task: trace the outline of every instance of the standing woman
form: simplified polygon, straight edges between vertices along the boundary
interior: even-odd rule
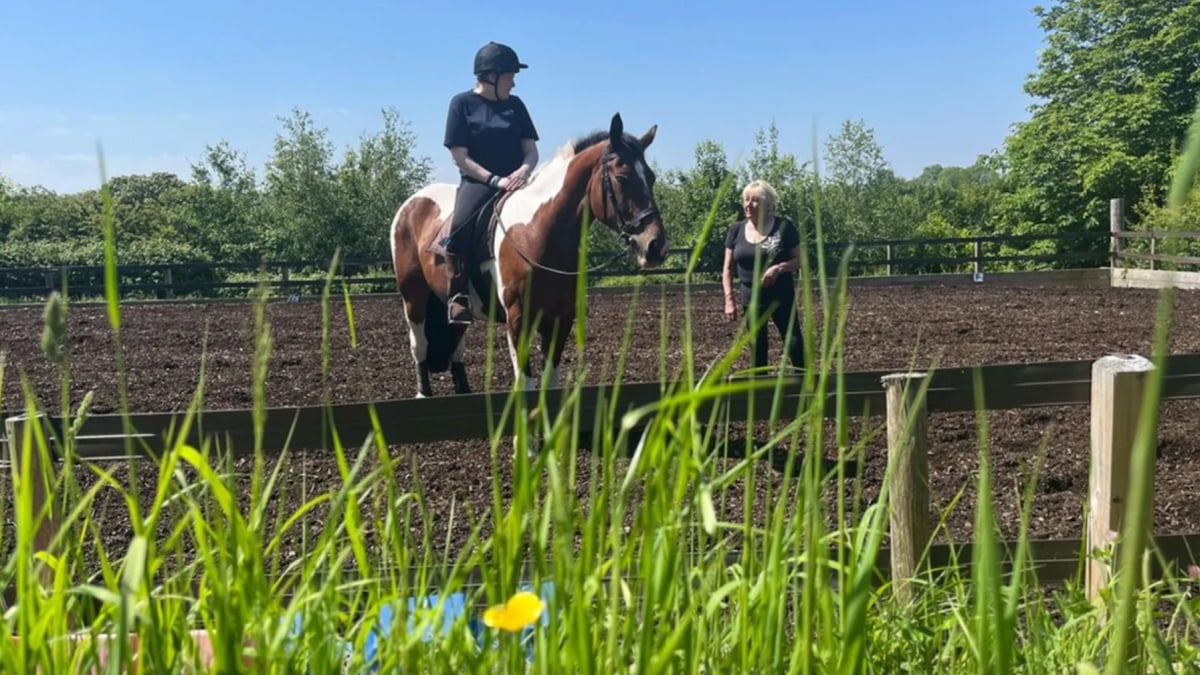
[[[804,358],[799,314],[796,308],[796,274],[800,263],[800,235],[797,227],[791,220],[776,214],[778,200],[776,190],[765,180],[755,180],[743,189],[742,195],[745,218],[734,223],[727,234],[722,279],[725,301],[724,310],[727,321],[735,318],[738,304],[747,316],[752,315],[751,301],[756,284],[758,293],[758,316],[769,314],[781,337],[788,340],[785,351],[794,367],[804,368]],[[754,338],[753,367],[766,366],[768,357],[767,329],[765,325]],[[740,281],[736,294],[732,287],[733,276]],[[787,338],[789,323],[792,327],[792,337]],[[755,269],[760,270],[761,277],[755,277]]]
[[[455,95],[450,102],[446,124],[444,142],[461,174],[453,215],[450,238],[446,244],[448,281],[448,319],[450,323],[469,324],[472,320],[465,272],[475,245],[478,218],[497,191],[512,191],[521,188],[538,161],[537,132],[524,102],[512,93],[516,73],[529,66],[521,62],[511,47],[490,41],[477,52],[474,62],[475,85],[472,89]]]

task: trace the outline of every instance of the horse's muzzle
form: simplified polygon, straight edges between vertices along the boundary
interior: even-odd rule
[[[667,243],[665,231],[660,222],[654,222],[633,238],[636,243],[637,255],[639,266],[644,269],[651,269],[660,267],[665,261],[667,250]]]

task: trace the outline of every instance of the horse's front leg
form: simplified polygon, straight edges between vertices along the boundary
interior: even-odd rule
[[[559,388],[561,384],[560,366],[573,322],[573,316],[564,316],[554,320],[544,321],[539,331],[544,358],[543,365],[547,386],[553,388]]]
[[[530,361],[527,356],[522,360],[520,348],[524,326],[520,318],[520,309],[509,306],[506,335],[514,374],[515,387],[518,391],[523,390],[527,391],[533,389],[534,383],[530,369]],[[534,459],[537,453],[537,449],[540,445],[539,432],[535,424],[526,439],[527,443],[524,455],[530,459]],[[521,438],[520,434],[514,434],[512,439],[513,443],[514,457],[520,452]],[[533,410],[529,411],[529,420],[536,420],[536,402]]]
[[[520,347],[524,329],[520,307],[510,307],[508,309],[508,315],[506,336],[513,369],[515,385],[518,389],[530,390],[534,388],[530,365],[530,361],[527,357],[522,360]]]

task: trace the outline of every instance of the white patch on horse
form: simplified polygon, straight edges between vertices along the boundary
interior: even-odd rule
[[[415,361],[419,363],[426,361],[428,345],[426,337],[423,329],[423,322],[415,322],[408,318],[406,312],[406,319],[409,329],[410,348]]]
[[[413,352],[413,358],[416,359],[416,363],[423,363],[430,347],[425,339],[425,323],[418,321],[414,321],[406,316],[408,323],[408,346]]]
[[[500,221],[505,228],[528,224],[541,206],[551,200],[561,192],[571,159],[576,155],[572,144],[566,144],[560,148],[550,160],[532,175],[527,185],[510,196],[503,205]],[[497,241],[494,252],[499,251]]]
[[[525,373],[520,367],[519,360],[519,356],[516,343],[511,331],[506,331],[506,337],[513,368],[516,388],[520,389],[531,390],[534,388],[532,377],[526,377]]]
[[[646,167],[643,161],[640,159],[635,162],[635,172],[641,182],[641,184],[646,194],[650,194],[650,189],[646,171],[647,171]]]
[[[435,183],[422,187],[402,203],[392,220],[390,227],[389,245],[393,259],[395,254],[395,238],[400,216],[404,211],[404,207],[414,200],[420,198],[428,198],[439,207],[440,213],[437,217],[440,223],[453,209],[457,192],[457,185],[450,183]]]

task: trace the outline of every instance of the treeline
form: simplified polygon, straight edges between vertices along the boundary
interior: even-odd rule
[[[912,179],[895,175],[870,126],[863,120],[847,120],[823,142],[818,165],[810,153],[780,149],[775,123],[760,131],[751,157],[735,166],[718,142],[700,140],[690,168],[658,170],[657,195],[675,246],[695,242],[715,203],[716,217],[705,251],[706,262],[715,266],[727,224],[740,216],[740,187],[755,177],[767,178],[780,190],[783,212],[812,228],[818,211],[826,239],[839,241],[1107,231],[1110,198],[1124,197],[1131,227],[1200,229],[1200,190],[1181,213],[1161,208],[1200,87],[1200,0],[1063,1],[1037,12],[1048,43],[1024,88],[1035,100],[1029,120],[1016,124],[1002,146],[966,167],[931,166]],[[396,109],[383,110],[381,129],[339,152],[308,113],[298,109],[285,118],[261,177],[227,141],[211,145],[186,178],[166,173],[112,177],[109,181],[122,263],[191,262],[254,262],[263,258],[328,260],[338,248],[347,259],[387,258],[387,224],[401,201],[432,177],[432,160],[415,154],[415,137]],[[60,195],[37,186],[19,186],[0,177],[0,267],[101,263],[100,226],[104,208],[99,190]],[[1038,253],[1103,253],[1108,244],[1100,238],[1045,241],[1020,250]],[[615,248],[615,236],[599,230],[593,234],[593,247]],[[965,254],[961,247],[955,252],[925,250],[932,255]]]
[[[327,259],[339,246],[345,258],[387,257],[386,226],[400,201],[426,182],[432,173],[430,160],[414,155],[415,137],[395,110],[384,110],[382,128],[338,156],[324,129],[318,126],[307,112],[296,109],[285,119],[261,178],[226,141],[207,147],[203,161],[193,164],[188,179],[170,173],[118,176],[108,180],[122,263],[150,263],[190,261],[253,262],[262,259]],[[39,187],[8,186],[0,205],[0,266],[93,264],[103,260],[101,231],[103,200],[99,189],[61,195]]]

